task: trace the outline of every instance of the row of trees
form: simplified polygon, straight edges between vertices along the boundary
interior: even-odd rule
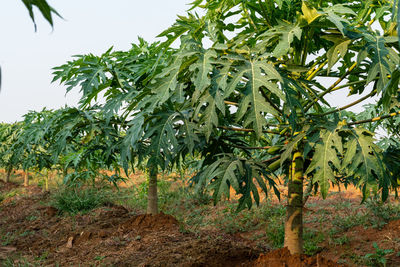
[[[195,0],[186,16],[179,16],[176,23],[159,35],[165,40],[151,45],[141,39],[128,51],[107,51],[101,56],[81,55],[54,70],[55,79],[67,86],[67,92],[78,87],[82,95],[78,112],[85,113],[95,109],[100,115],[99,122],[120,132],[117,139],[97,134],[98,146],[106,146],[106,150],[96,150],[107,163],[110,156],[127,171],[129,167],[144,166],[149,172],[149,213],[157,213],[156,196],[157,173],[182,164],[189,155],[201,158],[202,167],[194,179],[199,190],[208,185],[212,188],[215,201],[224,196],[229,197],[230,187],[240,196],[238,210],[260,203],[259,188],[267,195],[270,191],[281,197],[277,186],[278,175],[284,177],[288,190],[287,218],[285,226],[285,244],[292,253],[302,253],[302,210],[308,196],[312,191],[326,197],[332,184],[353,184],[360,188],[365,198],[372,193],[381,195],[384,202],[392,189],[397,195],[399,163],[392,159],[399,157],[398,134],[400,60],[397,30],[399,4],[392,1],[318,1],[287,1]],[[326,96],[339,90],[347,90],[348,94],[359,98],[355,101],[340,107],[327,101]],[[379,100],[359,116],[345,110],[373,97]],[[389,136],[377,144],[374,134],[379,127],[384,128]],[[96,153],[80,154],[78,147],[72,152],[88,159]],[[89,171],[91,167],[85,164],[81,171]],[[92,136],[88,130],[80,138]],[[64,139],[54,139],[59,146]],[[201,9],[202,17],[193,11]],[[61,120],[59,125],[68,125],[66,121]],[[98,164],[96,168],[111,166]],[[333,82],[328,85],[325,78]]]
[[[31,112],[25,115],[24,121],[13,124],[1,124],[0,135],[0,166],[6,170],[6,179],[7,183],[13,170],[20,169],[25,170],[25,186],[29,184],[27,172],[31,171],[48,173],[56,170],[64,175],[64,182],[72,184],[92,182],[101,174],[101,170],[112,170],[116,172],[115,176],[105,177],[111,182],[116,183],[119,178],[119,155],[115,147],[120,137],[120,130],[110,124],[105,123],[101,115],[94,109],[82,111],[75,108],[64,108],[54,111],[44,110],[40,112]]]

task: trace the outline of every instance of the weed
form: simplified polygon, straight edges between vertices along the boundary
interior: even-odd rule
[[[35,233],[36,232],[32,231],[26,230],[28,231],[25,231],[18,235],[21,237],[23,237],[35,234]]]
[[[385,203],[380,200],[377,196],[374,196],[367,200],[365,204],[370,215],[369,218],[369,223],[373,226],[371,227],[380,229],[385,225],[391,220],[393,220],[400,219],[400,205],[395,205],[391,203]]]
[[[334,206],[336,210],[351,209],[353,205],[353,203],[351,201],[347,200],[343,201],[339,201],[334,204]]]
[[[2,235],[1,240],[1,245],[3,246],[7,246],[11,244],[12,244],[12,243],[15,239],[16,238],[15,233],[9,232],[8,232],[4,235]]]
[[[36,261],[41,261],[39,262],[46,260],[48,258],[49,254],[49,253],[48,251],[44,251],[41,255],[35,258]]]
[[[21,189],[14,189],[10,191],[9,192],[0,194],[0,203],[5,200],[21,194]]]
[[[62,212],[67,212],[73,214],[80,212],[90,211],[91,210],[98,207],[110,202],[112,198],[112,193],[109,188],[105,188],[99,189],[92,187],[83,188],[81,187],[65,187],[54,194],[51,204],[56,208]]]
[[[333,239],[332,242],[334,245],[338,245],[340,246],[346,244],[348,244],[350,241],[349,237],[347,235],[343,235],[343,236],[336,238]]]
[[[325,240],[325,236],[323,234],[316,231],[309,230],[305,230],[304,235],[303,233],[304,247],[304,254],[311,256],[314,255],[322,250],[322,248],[318,245],[321,243]]]
[[[100,261],[106,258],[106,256],[97,256],[93,258],[95,259],[93,260]]]
[[[343,231],[346,231],[350,229],[355,226],[362,225],[366,225],[366,224],[368,220],[368,216],[364,214],[360,213],[357,213],[351,216],[341,217],[340,216],[336,217],[332,220],[332,224],[336,226],[338,228]]]
[[[23,258],[13,259],[15,258],[8,257],[3,261],[1,262],[2,266],[5,267],[34,267],[39,266],[38,264],[34,263],[30,263],[27,259]]]
[[[386,256],[389,254],[393,253],[393,250],[391,249],[380,249],[378,245],[377,245],[374,241],[373,246],[375,249],[375,253],[366,254],[364,257],[364,258],[369,266],[378,266],[385,267],[387,262]]]
[[[284,220],[286,215],[286,211],[284,205],[272,205],[271,203],[267,203],[263,210],[261,218],[265,221],[266,227],[266,235],[272,247],[279,248],[283,247],[284,241]]]
[[[283,247],[284,241],[284,226],[283,221],[279,220],[271,220],[268,224],[266,229],[266,233],[267,237],[273,248],[279,248]]]
[[[31,216],[27,216],[25,219],[29,221],[34,221],[38,219],[38,216],[34,215],[29,215]]]

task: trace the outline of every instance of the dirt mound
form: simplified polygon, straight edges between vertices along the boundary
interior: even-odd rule
[[[173,216],[161,213],[156,215],[147,214],[137,215],[121,225],[121,229],[125,231],[134,230],[158,230],[162,229],[164,230],[172,228],[176,228],[179,224],[177,220]]]
[[[254,261],[254,266],[259,267],[279,267],[283,266],[298,267],[335,267],[344,266],[346,265],[341,265],[334,262],[330,260],[324,258],[318,255],[311,257],[304,255],[292,255],[287,248],[277,249],[266,254],[261,255],[258,259]]]
[[[0,192],[4,192],[11,191],[11,190],[16,188],[20,186],[19,185],[15,183],[11,182],[5,182],[2,180],[0,180]]]

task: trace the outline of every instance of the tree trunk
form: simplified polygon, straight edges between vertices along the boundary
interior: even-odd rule
[[[148,197],[147,214],[158,214],[158,205],[157,186],[157,168],[151,168],[149,171],[149,182],[148,193]]]
[[[303,218],[302,214],[303,210],[303,167],[304,163],[303,156],[301,151],[294,151],[289,178],[288,189],[288,197],[287,216],[285,224],[285,233],[284,246],[288,248],[291,254],[303,254]]]
[[[5,182],[8,183],[10,182],[10,179],[12,171],[11,169],[7,169],[6,177]]]
[[[25,171],[24,176],[24,185],[25,187],[29,186],[29,176],[28,171]]]
[[[48,192],[49,190],[49,184],[48,186],[49,178],[49,172],[47,169],[45,172],[45,191]]]

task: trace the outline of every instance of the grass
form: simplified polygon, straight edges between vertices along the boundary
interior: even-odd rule
[[[5,233],[1,232],[0,241],[1,246],[7,246],[13,243],[13,242],[16,238],[16,234],[11,232],[8,232],[4,234]]]
[[[104,205],[112,202],[114,194],[110,188],[105,187],[101,188],[89,187],[63,187],[52,195],[51,205],[63,213],[76,214],[82,212],[87,212],[91,210]]]

